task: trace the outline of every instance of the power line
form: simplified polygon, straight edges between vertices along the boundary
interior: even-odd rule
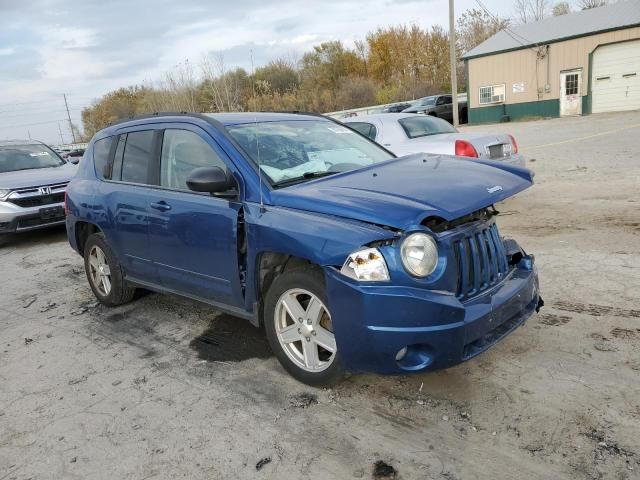
[[[506,34],[519,44],[532,50],[537,52],[537,49],[531,47],[531,45],[539,46],[536,42],[532,42],[523,36],[512,31],[509,26],[505,26],[504,30]],[[501,19],[496,16],[483,4],[481,0],[475,0],[479,7],[495,21],[500,23]],[[522,40],[528,42],[526,45]],[[519,39],[515,37],[521,38]]]
[[[0,128],[8,128],[6,129],[13,128],[26,127],[31,126],[48,124],[52,123],[56,123],[60,121],[67,121],[67,119],[63,118],[64,119],[60,119],[42,122],[30,123],[25,124],[21,124],[15,125],[17,124],[5,125],[0,125]]]

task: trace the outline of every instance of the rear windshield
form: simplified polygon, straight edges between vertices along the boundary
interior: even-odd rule
[[[390,153],[346,127],[327,120],[295,120],[285,121],[262,122],[227,126],[227,130],[250,158],[270,180],[274,187],[284,186],[318,177],[355,169],[393,158]]]
[[[457,131],[451,124],[439,118],[425,115],[417,115],[415,116],[407,117],[403,118],[398,121],[402,127],[408,138],[415,138],[439,134],[456,133]]]
[[[0,173],[34,169],[60,167],[66,163],[61,158],[47,146],[40,144],[28,145],[0,145]]]

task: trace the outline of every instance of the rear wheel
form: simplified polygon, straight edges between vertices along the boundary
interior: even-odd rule
[[[133,297],[135,293],[135,288],[131,287],[126,284],[122,270],[106,242],[103,233],[96,233],[89,236],[84,245],[84,261],[86,274],[92,290],[97,299],[102,303],[109,306],[117,306],[129,302]]]
[[[264,316],[266,333],[272,350],[285,369],[295,378],[304,383],[311,385],[331,385],[340,379],[344,373],[339,357],[330,313],[327,302],[323,274],[317,267],[295,268],[284,273],[275,280],[266,295]]]

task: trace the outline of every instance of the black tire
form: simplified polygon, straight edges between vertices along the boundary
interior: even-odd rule
[[[128,285],[124,279],[124,275],[122,270],[106,241],[103,233],[99,232],[89,236],[84,245],[84,263],[87,279],[92,290],[97,299],[103,304],[112,307],[118,306],[129,302],[133,299],[136,289]],[[93,247],[98,247],[103,252],[109,267],[110,272],[111,288],[107,295],[100,291],[97,285],[95,285],[90,273],[89,257]]]
[[[272,350],[279,361],[289,374],[301,382],[313,386],[330,386],[339,381],[345,375],[339,355],[339,351],[336,351],[332,362],[325,370],[317,372],[309,372],[296,365],[287,355],[277,336],[276,329],[276,320],[275,316],[277,304],[281,296],[286,292],[292,289],[302,289],[311,293],[320,299],[324,305],[328,308],[324,277],[322,272],[318,267],[312,266],[298,267],[286,271],[275,279],[267,292],[265,299],[263,316],[266,335]]]

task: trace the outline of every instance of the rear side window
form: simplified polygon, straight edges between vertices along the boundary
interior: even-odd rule
[[[110,172],[108,171],[109,157],[114,138],[115,137],[108,137],[94,142],[93,153],[95,169],[98,179],[110,178]]]
[[[152,156],[154,141],[154,130],[131,132],[127,134],[126,145],[124,150],[121,179],[124,182],[144,184],[149,183],[149,172]]]
[[[365,122],[349,122],[348,125],[355,130],[371,139],[371,140],[375,140],[377,132],[376,127],[372,124]]]

